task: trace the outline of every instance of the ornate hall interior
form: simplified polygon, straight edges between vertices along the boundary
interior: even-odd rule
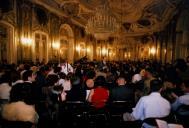
[[[109,61],[137,60],[154,59],[166,63],[172,62],[177,58],[186,58],[189,54],[189,0],[0,0],[0,62],[6,61],[10,63],[26,62],[30,61],[35,62],[45,62],[54,61],[58,62],[66,58],[71,63],[85,56],[90,60],[100,60],[104,58]]]
[[[0,128],[169,128],[189,128],[189,0],[0,0]]]

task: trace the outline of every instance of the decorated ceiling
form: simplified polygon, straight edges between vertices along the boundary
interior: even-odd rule
[[[49,8],[53,8],[50,10],[56,9],[56,12],[60,14],[72,19],[73,22],[83,27],[85,27],[89,18],[94,15],[98,6],[106,3],[107,4],[109,9],[109,13],[111,13],[121,25],[120,29],[122,33],[126,36],[138,36],[143,35],[150,34],[154,32],[161,31],[170,21],[177,12],[179,6],[182,1],[183,0],[41,0],[37,2],[37,0],[34,0],[35,2],[45,6]],[[52,5],[48,6],[46,6],[50,4]]]

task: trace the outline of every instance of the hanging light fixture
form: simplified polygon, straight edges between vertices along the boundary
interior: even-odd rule
[[[87,23],[86,28],[85,28],[87,33],[90,34],[94,35],[94,37],[98,40],[107,40],[111,35],[112,37],[114,33],[116,33],[119,28],[119,25],[115,17],[111,15],[110,11],[106,3],[102,5],[101,5],[96,8],[95,15],[90,18]]]

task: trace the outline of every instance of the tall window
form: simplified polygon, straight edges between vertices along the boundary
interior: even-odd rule
[[[59,51],[60,55],[59,53],[60,56],[59,61],[63,60],[61,59],[65,59],[69,62],[73,62],[74,56],[74,37],[72,29],[68,24],[64,24],[60,26],[59,35],[60,47]]]
[[[68,51],[69,43],[67,40],[61,39],[60,42],[60,58],[61,60],[66,59],[67,59],[68,55]]]
[[[35,36],[35,56],[36,62],[43,62],[41,61],[46,62],[47,60],[47,35],[45,34],[40,33],[36,33]]]

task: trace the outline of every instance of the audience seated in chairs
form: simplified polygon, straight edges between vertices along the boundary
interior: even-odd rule
[[[28,93],[35,97],[35,109],[33,108],[34,113],[36,109],[39,115],[39,119],[37,125],[38,128],[47,128],[56,127],[59,122],[56,117],[60,115],[65,117],[60,120],[62,125],[69,124],[66,126],[80,126],[74,124],[80,123],[84,123],[86,127],[96,127],[98,123],[100,128],[108,120],[109,126],[113,123],[115,127],[122,125],[122,116],[124,112],[133,112],[130,114],[131,120],[142,120],[144,122],[150,119],[164,118],[169,114],[170,108],[170,104],[164,99],[160,95],[161,90],[159,85],[159,81],[155,79],[154,72],[158,72],[159,74],[157,67],[161,66],[160,76],[163,81],[169,78],[167,74],[168,73],[172,75],[173,73],[166,70],[166,66],[156,63],[151,63],[150,61],[138,62],[107,62],[105,67],[107,72],[96,73],[106,76],[106,79],[103,76],[95,77],[94,67],[98,68],[95,61],[91,67],[88,62],[82,64],[77,70],[79,78],[75,77],[76,74],[68,73],[67,80],[65,83],[66,75],[56,74],[57,75],[49,74],[52,65],[51,64],[40,66],[35,76],[32,71],[29,71],[29,65],[20,71],[24,70],[22,76],[23,80],[22,81],[24,85],[28,84],[28,86],[33,87],[32,93]],[[188,96],[187,87],[183,86],[183,92],[185,89],[185,95],[170,90],[163,92],[168,96],[173,93],[177,94],[176,98],[176,100],[172,105],[179,123],[183,123],[184,118],[188,119],[187,114]],[[142,76],[142,81],[135,83],[135,96],[133,96],[132,89],[127,84],[131,82],[131,76],[137,71],[146,67],[147,69]],[[21,104],[26,107],[29,104],[24,100],[20,101],[12,100],[9,103],[3,106],[3,113],[6,109],[6,106],[10,105]],[[4,114],[3,118],[0,123],[1,124],[10,124],[14,125],[24,120],[18,120],[12,121],[5,118],[9,114]],[[118,86],[115,87],[116,77],[123,73],[127,73],[130,79],[126,83],[123,77],[119,77],[118,82]],[[136,98],[135,102],[138,105],[132,110],[133,105],[131,105],[134,98]],[[27,121],[33,125],[35,122],[28,119]],[[134,127],[132,124],[125,127]],[[13,90],[17,87],[16,83],[12,90]],[[148,95],[151,88],[152,93]],[[143,93],[149,96],[142,96]],[[36,76],[36,86],[34,82]],[[12,78],[9,82],[14,82]],[[15,97],[19,95],[19,90]],[[137,102],[140,97],[141,98],[138,103]],[[114,119],[118,119],[116,123]],[[137,89],[140,92],[137,94]],[[183,110],[186,115],[183,115]],[[176,79],[170,79],[179,81],[174,77]],[[152,85],[149,84],[153,81]],[[145,87],[144,84],[143,79],[145,82]],[[87,87],[85,89],[85,83]],[[4,93],[0,93],[1,96]],[[2,98],[7,100],[8,98]],[[174,108],[175,104],[177,108]],[[25,117],[28,114],[24,114]],[[140,77],[137,81],[141,79]],[[109,83],[106,87],[103,85],[107,85]],[[64,86],[59,86],[60,84]]]
[[[22,128],[25,126],[32,126],[27,124],[31,124],[34,126],[38,121],[38,115],[36,111],[34,106],[34,102],[31,91],[31,87],[30,84],[26,83],[18,83],[12,87],[10,94],[10,103],[6,104],[2,107],[2,117],[3,121],[2,122],[3,128],[8,128],[8,126],[13,128],[17,128],[19,126],[23,124]]]

